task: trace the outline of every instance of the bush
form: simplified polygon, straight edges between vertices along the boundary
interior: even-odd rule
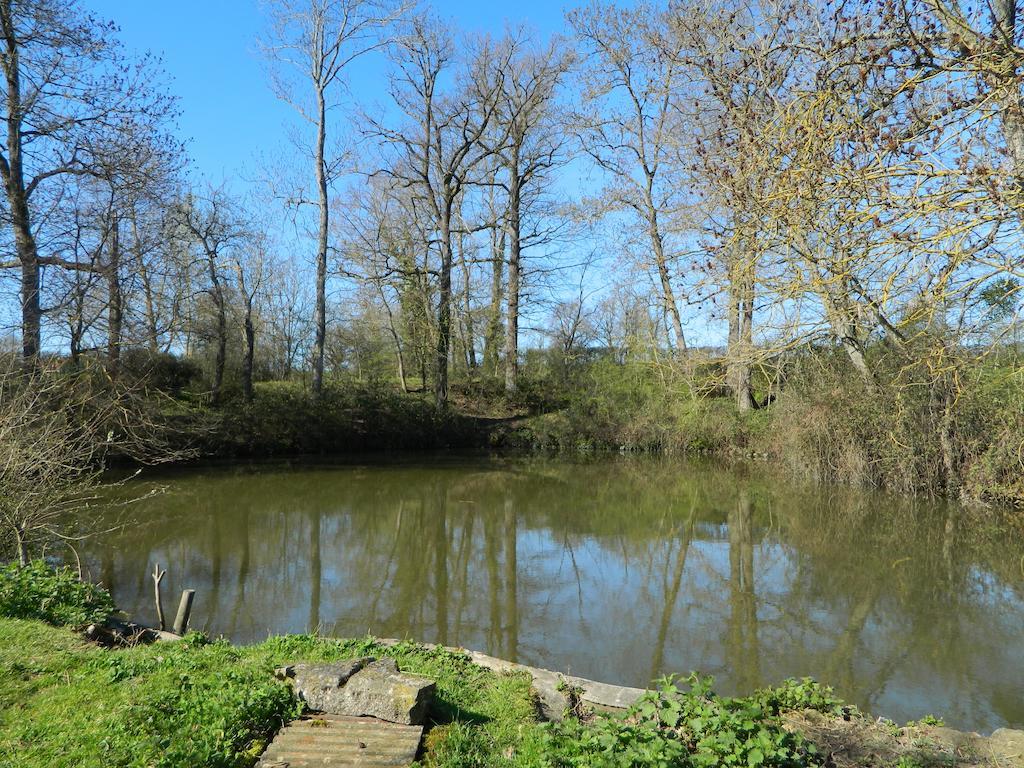
[[[295,382],[268,382],[257,385],[254,402],[237,404],[220,419],[220,424],[207,439],[206,452],[221,456],[263,456],[344,453],[360,451],[474,448],[486,444],[486,437],[475,422],[452,411],[439,412],[428,398],[400,393],[383,385],[376,386],[349,381],[333,380],[326,385],[321,396],[317,397]]]
[[[40,620],[56,626],[82,627],[91,623],[104,621],[116,608],[109,593],[101,587],[84,582],[69,568],[52,568],[42,560],[35,560],[24,566],[10,564],[0,569],[0,617]]]
[[[179,395],[184,389],[198,383],[202,375],[202,371],[199,365],[191,359],[167,353],[153,352],[138,348],[129,348],[122,353],[121,364],[122,370],[134,379],[144,381],[147,387],[173,395]]]
[[[826,764],[812,745],[798,735],[785,730],[775,712],[757,697],[743,698],[720,697],[711,692],[711,680],[691,675],[687,680],[689,691],[680,690],[672,678],[664,679],[657,690],[645,694],[621,717],[603,716],[587,724],[571,719],[552,727],[549,732],[550,761],[556,766],[633,767],[691,766],[698,767],[729,766],[794,768]]]
[[[846,716],[852,709],[836,696],[830,686],[822,686],[811,678],[806,677],[799,680],[787,679],[778,686],[762,689],[756,692],[753,697],[757,701],[769,712],[776,715],[788,711],[811,709],[824,713]]]
[[[1024,502],[1024,485],[1020,482],[1024,441],[1024,389],[1015,368],[966,358],[948,363],[949,371],[932,372],[925,363],[905,364],[882,359],[875,367],[879,384],[870,389],[852,372],[849,363],[838,353],[819,352],[794,361],[785,389],[772,410],[773,452],[798,473],[817,480],[877,486],[904,493],[933,493],[1019,504]],[[949,399],[949,424],[944,420],[945,399]]]

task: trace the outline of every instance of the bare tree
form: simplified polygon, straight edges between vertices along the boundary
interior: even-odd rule
[[[686,343],[674,280],[681,253],[668,242],[665,224],[684,205],[687,189],[672,166],[682,127],[676,106],[686,75],[678,54],[678,39],[668,35],[668,12],[645,1],[628,10],[611,4],[593,4],[569,14],[569,19],[587,54],[587,67],[582,67],[584,111],[575,117],[582,147],[612,179],[604,194],[613,206],[631,211],[641,220],[647,235],[665,311],[670,319],[677,348],[685,350]]]
[[[9,368],[0,370],[0,526],[4,531],[2,550],[9,542],[18,561],[24,565],[31,555],[54,543],[70,544],[110,528],[109,518],[105,529],[89,516],[94,507],[99,508],[99,491],[119,483],[105,474],[106,462],[115,453],[147,464],[190,457],[193,452],[174,448],[166,425],[152,414],[162,406],[139,396],[132,388],[110,384],[108,378],[89,368],[70,373],[44,363],[27,372]]]
[[[504,221],[509,245],[507,301],[504,359],[504,380],[506,393],[515,393],[517,386],[519,358],[519,332],[523,250],[527,244],[524,222],[528,195],[536,195],[548,172],[560,162],[564,133],[554,107],[557,90],[572,61],[562,39],[554,39],[544,48],[533,47],[524,31],[506,37],[502,45],[509,52],[502,57],[507,61],[507,69],[501,79],[495,127],[499,143],[497,152],[505,177],[497,182],[506,189],[507,199]]]
[[[353,190],[351,200],[345,205],[353,214],[346,223],[348,239],[345,274],[367,285],[382,307],[388,334],[393,342],[400,386],[404,392],[409,392],[406,347],[416,345],[415,333],[409,334],[412,338],[403,339],[403,321],[409,322],[402,303],[408,304],[408,293],[415,290],[422,272],[416,256],[417,245],[421,240],[415,233],[415,223],[411,221],[408,191],[397,187],[389,177],[377,176],[364,186]]]
[[[211,189],[204,196],[189,195],[178,208],[181,223],[200,250],[208,282],[205,290],[213,303],[215,316],[215,354],[211,397],[212,405],[219,405],[221,397],[227,356],[228,332],[228,288],[224,274],[227,267],[227,259],[243,247],[250,230],[236,203],[222,189]]]
[[[755,342],[756,302],[765,298],[759,289],[768,255],[777,243],[771,235],[775,227],[765,208],[785,161],[766,138],[786,108],[799,74],[801,48],[795,39],[799,4],[766,0],[756,6],[716,9],[682,2],[673,5],[664,50],[691,84],[690,99],[680,103],[677,110],[688,129],[679,150],[691,170],[690,182],[701,194],[695,205],[704,247],[704,284],[715,283],[713,293],[723,294],[728,328],[728,382],[740,412],[757,407],[751,378],[754,365],[763,354]]]
[[[448,375],[452,325],[452,278],[459,214],[457,207],[481,162],[493,152],[481,142],[494,117],[506,64],[513,51],[500,54],[484,41],[456,77],[456,90],[447,94],[440,92],[442,74],[456,65],[454,40],[441,20],[426,16],[413,18],[391,51],[398,71],[393,79],[392,96],[407,122],[396,129],[377,123],[376,131],[397,156],[386,170],[398,183],[412,188],[415,199],[429,216],[440,259],[438,275],[437,341],[435,352],[435,402],[440,409],[447,406],[449,379]]]
[[[243,396],[248,403],[254,400],[254,362],[256,343],[256,320],[255,313],[257,297],[263,289],[265,278],[267,242],[265,238],[250,233],[243,244],[235,250],[232,261],[236,279],[237,290],[243,306],[243,331],[244,345],[242,375]]]
[[[25,359],[33,362],[40,353],[43,315],[40,298],[40,279],[43,266],[78,269],[79,263],[41,250],[38,229],[42,222],[41,212],[55,205],[69,181],[77,177],[109,177],[114,161],[133,163],[138,140],[144,140],[173,114],[174,102],[165,93],[149,59],[133,65],[124,60],[113,37],[114,27],[83,12],[77,3],[58,0],[26,2],[0,1],[2,108],[6,132],[0,154],[0,169],[7,205],[6,213],[17,259],[1,266],[20,268],[22,346]]]
[[[330,223],[329,188],[346,169],[343,153],[328,154],[328,112],[340,103],[346,69],[356,59],[386,44],[388,27],[404,12],[404,6],[387,0],[272,0],[271,5],[271,31],[263,46],[265,53],[274,61],[289,68],[291,76],[301,77],[312,90],[313,104],[297,96],[290,76],[279,73],[274,80],[274,89],[278,96],[294,106],[302,117],[314,127],[313,158],[318,217],[316,259],[316,291],[314,311],[313,390],[317,395],[322,391],[326,332],[326,292]]]

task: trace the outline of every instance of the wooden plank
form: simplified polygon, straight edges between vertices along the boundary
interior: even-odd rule
[[[336,715],[309,715],[288,725],[278,733],[257,764],[257,768],[311,768],[315,766],[361,766],[367,768],[397,768],[410,765],[416,756],[422,736],[423,726],[412,726],[390,723],[366,717],[348,717]]]

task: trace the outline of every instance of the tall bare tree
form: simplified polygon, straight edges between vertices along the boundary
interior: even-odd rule
[[[670,244],[665,224],[684,205],[687,189],[673,167],[681,126],[676,103],[686,76],[679,54],[680,39],[669,34],[669,14],[664,8],[643,1],[634,8],[622,8],[609,3],[594,3],[569,14],[569,20],[586,53],[588,66],[581,67],[583,108],[576,121],[582,147],[611,178],[604,195],[615,206],[636,214],[645,229],[664,309],[671,322],[676,347],[685,351],[686,343],[676,286],[681,252]]]
[[[256,344],[256,319],[257,301],[264,287],[268,246],[265,238],[251,231],[246,237],[240,248],[235,249],[232,259],[232,264],[235,275],[237,292],[242,304],[242,324],[244,346],[242,368],[242,382],[243,396],[248,403],[254,400],[254,363]]]
[[[44,265],[77,270],[79,263],[40,248],[41,211],[54,207],[73,178],[110,175],[113,162],[134,163],[136,144],[166,122],[173,113],[175,103],[166,94],[151,60],[129,63],[123,57],[114,38],[115,27],[88,14],[77,3],[64,0],[0,1],[0,67],[2,71],[0,102],[6,130],[0,150],[0,172],[7,204],[5,214],[12,236],[16,260],[1,266],[20,268],[22,350],[26,361],[37,359],[42,343],[41,273]]]
[[[504,362],[505,393],[515,393],[518,378],[520,303],[522,287],[522,258],[528,239],[523,229],[529,195],[536,195],[548,172],[560,161],[564,140],[564,127],[558,119],[554,104],[557,90],[572,61],[564,40],[554,39],[544,49],[531,44],[527,33],[520,31],[506,37],[502,44],[506,51],[507,71],[502,75],[495,126],[499,144],[497,153],[505,175],[499,183],[507,193],[507,205],[504,216],[509,247]]]
[[[220,403],[227,357],[229,288],[225,273],[229,266],[228,259],[237,255],[237,251],[244,246],[251,231],[236,202],[221,189],[211,189],[203,196],[189,195],[179,208],[180,221],[200,251],[200,257],[208,282],[205,290],[213,304],[215,320],[215,357],[210,401],[216,406]]]
[[[439,408],[447,407],[452,323],[452,274],[459,219],[458,205],[480,163],[494,151],[481,141],[494,118],[505,66],[513,51],[499,53],[491,43],[484,41],[459,71],[451,72],[457,63],[454,41],[447,27],[439,19],[420,15],[410,21],[391,52],[398,71],[392,81],[392,97],[406,120],[399,128],[377,124],[376,131],[394,154],[386,172],[403,185],[410,187],[420,206],[426,210],[439,254],[437,310],[437,339],[435,351],[435,402]],[[441,92],[442,74],[454,75],[456,83],[450,94]]]
[[[313,391],[318,394],[322,391],[326,332],[326,299],[330,222],[329,190],[333,182],[347,170],[345,154],[328,149],[329,112],[341,104],[345,73],[350,63],[387,43],[387,28],[404,12],[404,6],[387,0],[271,0],[271,30],[263,45],[265,53],[289,72],[275,72],[274,89],[278,96],[294,106],[305,121],[312,125],[315,133],[312,149],[315,180],[315,205],[317,210],[316,283],[314,314]],[[312,103],[296,94],[293,79],[297,75],[312,90]]]

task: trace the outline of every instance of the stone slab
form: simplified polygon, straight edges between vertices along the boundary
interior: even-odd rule
[[[341,690],[351,677],[373,661],[370,657],[332,663],[312,664],[294,664],[277,671],[278,676],[292,684],[298,697],[304,701],[310,710],[335,713],[334,707],[341,694]],[[354,714],[350,713],[336,712],[340,714]]]
[[[566,710],[570,704],[569,698],[566,694],[566,686],[570,686],[578,692],[579,698],[583,703],[602,710],[622,710],[628,708],[648,691],[638,688],[612,685],[546,669],[533,667],[493,657],[479,652],[445,646],[448,650],[467,654],[474,663],[498,673],[513,672],[525,672],[532,676],[538,697],[541,714],[545,719],[557,721],[563,719]],[[377,642],[392,645],[402,642],[396,639],[382,639]],[[423,644],[427,648],[438,647],[432,644]]]
[[[422,725],[425,721],[435,690],[435,682],[427,677],[400,672],[394,659],[361,658],[356,660],[321,664],[295,664],[277,670],[277,675],[291,683],[297,695],[310,710],[346,716],[369,716],[390,722],[411,725]]]
[[[324,710],[354,716],[369,716],[395,723],[414,725],[423,725],[436,688],[434,681],[424,677],[400,672],[395,661],[387,657],[368,664],[352,676],[341,690],[336,709]]]

